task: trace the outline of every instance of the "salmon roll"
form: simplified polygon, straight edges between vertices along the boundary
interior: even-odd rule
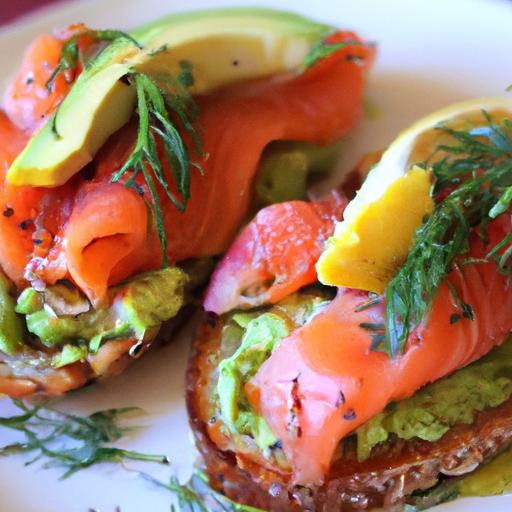
[[[187,387],[190,421],[211,485],[237,502],[271,511],[420,510],[454,497],[507,491],[512,437],[512,319],[511,248],[512,106],[508,98],[488,98],[451,106],[420,121],[404,132],[376,160],[356,197],[336,211],[344,220],[319,219],[319,209],[336,203],[336,192],[316,203],[285,203],[264,208],[241,233],[216,268],[204,299],[205,319],[200,328],[189,364]]]

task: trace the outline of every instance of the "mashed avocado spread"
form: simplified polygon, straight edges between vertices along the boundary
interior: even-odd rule
[[[220,363],[217,387],[218,402],[221,416],[225,426],[234,436],[247,435],[253,438],[260,450],[265,453],[278,441],[263,418],[253,412],[244,394],[244,386],[270,356],[276,345],[293,330],[305,324],[327,304],[326,298],[304,294],[296,294],[265,310],[247,313],[234,313],[227,322],[223,330],[221,352],[231,354]]]
[[[462,478],[450,478],[446,480],[442,480],[439,484],[432,488],[413,496],[411,505],[407,505],[404,512],[416,512],[426,510],[436,505],[459,498],[468,497],[481,497],[498,495],[512,491],[512,447],[509,448],[493,459]]]
[[[390,405],[387,410],[372,419],[356,431],[358,459],[363,460],[368,458],[373,447],[387,440],[391,433],[402,439],[408,440],[415,437],[432,442],[437,441],[455,424],[471,424],[477,411],[499,406],[512,396],[512,337],[483,358],[443,379],[424,387],[412,397]]]
[[[270,144],[265,148],[260,160],[254,186],[254,204],[257,209],[276,203],[306,198],[308,189],[312,182],[325,178],[335,169],[340,153],[340,143],[323,146],[301,142],[278,141]]]
[[[129,336],[141,340],[149,333],[160,326],[162,322],[172,318],[182,306],[184,298],[184,287],[187,281],[187,276],[182,270],[175,268],[167,268],[142,274],[109,290],[110,306],[93,310],[86,299],[74,289],[61,284],[50,287],[42,292],[31,288],[25,289],[18,299],[15,312],[25,315],[27,330],[38,337],[40,342],[47,347],[61,346],[62,350],[54,360],[54,366],[64,366],[82,358],[88,353],[95,353],[104,341]]]
[[[22,319],[15,313],[15,301],[10,293],[11,289],[11,285],[0,269],[0,350],[10,355],[16,352],[23,344],[24,332]]]
[[[485,496],[496,495],[512,491],[512,447],[504,452],[487,464],[481,467],[460,481],[457,486],[458,495],[462,497],[475,496]]]

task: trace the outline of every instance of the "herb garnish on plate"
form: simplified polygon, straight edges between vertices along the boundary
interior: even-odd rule
[[[28,405],[19,400],[13,400],[14,405],[19,409],[20,414],[9,417],[0,417],[0,426],[17,431],[24,436],[24,440],[0,448],[0,455],[5,456],[20,453],[29,453],[35,455],[26,465],[46,458],[43,468],[56,467],[64,468],[64,472],[61,478],[66,478],[84,468],[103,462],[113,462],[118,463],[128,460],[135,460],[169,464],[168,456],[149,454],[113,447],[112,443],[120,439],[135,428],[120,425],[120,419],[128,415],[142,412],[139,408],[133,407],[103,410],[86,416],[77,416],[57,410],[48,404]]]
[[[139,407],[116,408],[98,411],[87,416],[79,416],[63,412],[46,403],[31,406],[13,398],[12,403],[19,409],[19,414],[8,417],[0,417],[0,426],[23,434],[25,440],[0,447],[0,456],[6,456],[27,453],[35,455],[25,465],[30,465],[42,459],[46,460],[42,468],[58,467],[65,469],[60,479],[64,479],[83,469],[102,462],[122,463],[128,460],[154,462],[161,464],[170,464],[168,456],[150,454],[114,447],[110,445],[138,427],[128,427],[120,425],[120,420],[125,416],[142,413]],[[229,511],[236,512],[261,512],[260,509],[239,504],[209,488],[206,477],[201,473],[194,474],[188,482],[181,484],[175,475],[171,477],[168,483],[164,483],[147,473],[140,472],[141,477],[172,492],[176,498],[177,506],[171,505],[171,511],[190,512]]]
[[[171,504],[171,512],[265,512],[264,510],[238,503],[215,491],[208,484],[207,477],[201,472],[197,472],[193,474],[188,482],[181,484],[175,476],[171,477],[169,483],[161,482],[150,475],[146,473],[140,473],[141,477],[158,486],[172,492],[177,502],[177,506]]]

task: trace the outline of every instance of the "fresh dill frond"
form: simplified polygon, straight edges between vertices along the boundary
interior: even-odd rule
[[[171,505],[171,512],[266,512],[261,509],[238,503],[215,491],[208,484],[208,480],[205,474],[201,472],[194,473],[189,481],[183,484],[173,475],[168,483],[163,482],[146,473],[140,472],[141,477],[150,482],[173,493],[178,505]]]
[[[334,42],[330,42],[326,39],[322,39],[320,42],[313,46],[304,59],[302,65],[302,71],[309,69],[320,61],[330,56],[340,50],[348,47],[359,46],[364,44],[356,40],[350,41]],[[347,56],[348,59],[351,56]]]
[[[168,266],[167,239],[164,222],[164,209],[158,196],[158,186],[162,189],[166,196],[179,211],[183,212],[190,197],[191,171],[195,167],[202,175],[203,171],[199,164],[191,161],[188,149],[181,134],[171,116],[175,117],[184,130],[191,138],[196,155],[202,156],[202,142],[192,123],[198,113],[198,108],[189,91],[194,82],[191,62],[179,61],[180,71],[175,78],[166,72],[155,78],[134,69],[122,78],[135,86],[137,98],[137,112],[139,121],[137,139],[134,149],[120,169],[113,174],[111,181],[117,182],[127,175],[124,185],[144,196],[144,189],[137,181],[139,174],[147,186],[151,201],[145,201],[155,214],[156,227],[161,245],[163,257],[163,267]],[[111,30],[92,30],[73,35],[63,46],[60,59],[47,84],[50,91],[57,75],[69,70],[76,70],[77,64],[82,57],[79,48],[80,37],[87,36],[96,41],[111,43],[120,39],[127,39],[142,50],[142,46],[131,36],[123,32]],[[170,177],[166,175],[164,163],[159,153],[160,147],[175,182],[177,193],[171,192]],[[58,110],[53,117],[54,132],[58,135],[55,125]],[[167,82],[165,90],[159,86],[160,82]],[[157,51],[167,51],[166,46]],[[93,65],[94,60],[87,64]]]
[[[59,75],[64,74],[67,81],[72,81],[79,62],[85,67],[87,64],[80,50],[79,45],[80,38],[89,37],[92,41],[110,43],[119,39],[126,39],[139,48],[143,47],[130,35],[124,32],[115,30],[86,30],[70,37],[62,47],[59,61],[52,73],[46,84],[46,89],[51,92],[56,79]],[[73,76],[71,79],[65,75],[72,72]]]
[[[384,323],[361,322],[359,325],[360,328],[368,332],[372,341],[370,345],[370,350],[375,351],[382,351],[381,347],[385,339],[385,327]],[[370,306],[368,302],[367,308],[378,303],[374,302]],[[355,312],[362,311],[362,309],[356,309]]]
[[[148,75],[140,72],[134,72],[127,78],[135,84],[137,96],[137,110],[139,121],[137,140],[134,149],[122,167],[112,175],[111,181],[116,182],[129,175],[124,184],[142,195],[144,191],[136,181],[140,174],[147,185],[155,213],[157,229],[162,249],[164,267],[168,265],[167,243],[162,206],[158,195],[157,184],[161,187],[166,196],[179,211],[183,212],[190,197],[191,169],[192,165],[187,147],[169,115],[173,108],[166,99],[165,95]],[[196,133],[183,106],[179,102],[179,95],[173,97],[174,110],[189,132]],[[161,140],[161,145],[170,168],[179,196],[172,192],[165,171],[164,166],[158,153],[157,139]]]
[[[177,510],[175,505],[170,506],[172,512],[178,510],[181,512],[209,512],[204,503],[201,495],[195,487],[194,482],[195,479],[193,475],[190,481],[184,484],[181,484],[176,476],[171,476],[169,483],[163,482],[146,473],[140,472],[141,477],[156,485],[172,492],[176,499],[179,508]]]
[[[20,453],[31,453],[35,456],[26,464],[31,464],[42,459],[46,459],[43,468],[58,467],[64,468],[63,479],[84,468],[103,462],[122,462],[126,460],[135,460],[169,464],[167,456],[148,454],[114,447],[110,445],[120,439],[135,428],[122,426],[119,422],[124,416],[135,413],[140,413],[140,409],[135,407],[103,410],[83,417],[62,412],[47,404],[41,404],[30,406],[19,400],[13,400],[14,405],[20,410],[20,414],[9,417],[0,417],[0,426],[16,431],[24,436],[23,441],[11,444],[0,448],[0,455],[5,456]]]
[[[360,312],[370,308],[374,306],[375,305],[380,303],[382,299],[379,295],[373,292],[369,292],[367,301],[361,304],[354,308],[355,313],[356,312]]]
[[[197,118],[199,110],[197,105],[189,91],[190,87],[194,86],[195,80],[193,74],[193,65],[188,61],[182,59],[179,63],[180,67],[180,72],[174,81],[172,76],[169,75],[171,86],[167,92],[166,96],[170,108],[177,116],[185,129],[193,141],[195,151],[198,156],[203,154],[202,142],[198,134],[191,121]],[[196,163],[192,164],[202,173],[202,168]]]
[[[446,282],[449,288],[456,307],[460,309],[462,315],[456,315],[460,318],[461,316],[469,320],[474,320],[475,318],[473,309],[471,305],[462,301],[458,292],[454,285],[450,282]]]
[[[435,194],[447,194],[445,198],[437,204],[433,213],[416,232],[412,247],[404,264],[389,284],[385,292],[386,304],[386,334],[383,341],[383,348],[391,358],[401,353],[412,330],[420,324],[427,314],[441,284],[452,267],[455,258],[466,253],[469,248],[469,237],[473,228],[478,226],[480,237],[487,242],[487,227],[492,218],[506,212],[510,203],[508,191],[512,185],[512,125],[507,119],[498,125],[484,112],[488,125],[467,130],[455,130],[441,125],[436,127],[453,138],[454,145],[443,144],[436,149],[447,155],[431,166],[436,181]],[[507,263],[512,253],[512,247],[508,247],[512,239],[510,232],[502,241],[489,251],[487,257],[496,259],[500,271],[507,271]],[[462,316],[471,320],[473,314],[470,304],[459,304],[462,310]]]

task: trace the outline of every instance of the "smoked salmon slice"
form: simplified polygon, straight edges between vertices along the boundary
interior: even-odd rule
[[[16,284],[22,283],[24,269],[27,262],[27,255],[31,252],[33,245],[30,232],[20,228],[24,226],[23,222],[27,220],[30,213],[28,205],[39,201],[40,193],[30,188],[17,189],[13,197],[11,190],[5,182],[5,178],[8,167],[27,142],[28,137],[12,123],[4,112],[0,111],[0,138],[2,142],[0,149],[0,265]]]
[[[141,267],[141,261],[144,261],[148,234],[147,230],[148,218],[147,207],[135,192],[118,183],[97,183],[82,187],[69,221],[71,228],[66,230],[66,243],[64,249],[69,272],[78,286],[91,298],[101,298],[105,296],[110,281],[118,282],[130,276]],[[91,260],[95,262],[94,266],[90,265]]]
[[[315,264],[320,256],[326,241],[333,233],[335,221],[340,219],[347,204],[347,199],[340,193],[333,191],[327,197],[315,202],[293,201],[272,205],[260,211],[252,222],[244,228],[215,270],[206,293],[203,305],[205,310],[220,314],[236,309],[254,307],[269,303],[273,304],[302,287],[317,281]]]
[[[200,111],[196,127],[202,138],[205,158],[201,161],[204,173],[192,172],[191,197],[184,213],[178,212],[162,192],[160,198],[163,208],[170,263],[190,258],[217,255],[225,250],[248,214],[253,180],[263,149],[274,140],[290,140],[327,144],[345,135],[360,118],[365,74],[373,59],[374,49],[363,44],[348,45],[318,62],[302,73],[242,84],[197,99]],[[0,208],[9,206],[14,209],[30,207],[30,220],[35,224],[24,233],[12,222],[9,230],[0,231],[0,246],[17,245],[16,265],[2,259],[2,266],[9,277],[20,285],[26,277],[50,283],[65,277],[75,282],[95,304],[102,301],[107,287],[136,272],[159,267],[162,259],[152,215],[146,215],[148,193],[144,183],[140,183],[145,196],[126,191],[127,203],[115,211],[116,219],[111,219],[114,197],[122,196],[118,187],[107,186],[113,173],[120,168],[133,148],[137,132],[131,124],[111,138],[90,167],[62,187],[50,190],[32,189],[30,197],[4,183]],[[25,117],[23,102],[8,110],[18,124],[32,130],[36,123],[35,118]],[[31,240],[36,228],[47,231],[52,242],[42,251]],[[344,32],[336,35],[335,40],[357,41],[355,34]],[[53,45],[49,45],[47,60],[52,63]],[[93,216],[85,216],[86,212],[99,212]],[[106,203],[108,214],[101,213]],[[49,105],[41,104],[43,110]]]
[[[87,31],[87,27],[82,24],[71,25],[71,26],[55,35],[40,35],[26,50],[22,63],[15,77],[7,89],[4,98],[4,108],[9,117],[20,129],[30,132],[34,132],[44,124],[69,91],[74,81],[78,76],[82,68],[80,62],[75,72],[62,74],[56,77],[51,88],[47,89],[47,83],[59,61],[63,46],[68,39],[74,35]],[[85,35],[78,44],[82,53],[92,42]]]
[[[505,340],[512,328],[512,285],[509,277],[499,272],[494,260],[483,263],[455,265],[438,292],[429,315],[409,336],[403,355],[392,360],[383,352],[371,351],[372,337],[367,326],[383,324],[386,307],[382,302],[364,309],[358,308],[369,299],[365,292],[341,288],[336,298],[308,324],[298,329],[280,343],[252,380],[246,386],[245,392],[254,410],[263,415],[273,432],[279,439],[292,466],[295,484],[321,484],[326,478],[339,441],[384,409],[387,404],[410,396],[421,387],[440,378],[478,359]],[[489,244],[485,246],[477,232],[471,235],[469,255],[478,261],[512,229],[511,215],[505,215],[489,224]],[[457,290],[460,301],[471,305],[475,319],[461,317],[460,302],[455,300],[448,283]],[[460,319],[454,323],[452,315],[457,315]]]

